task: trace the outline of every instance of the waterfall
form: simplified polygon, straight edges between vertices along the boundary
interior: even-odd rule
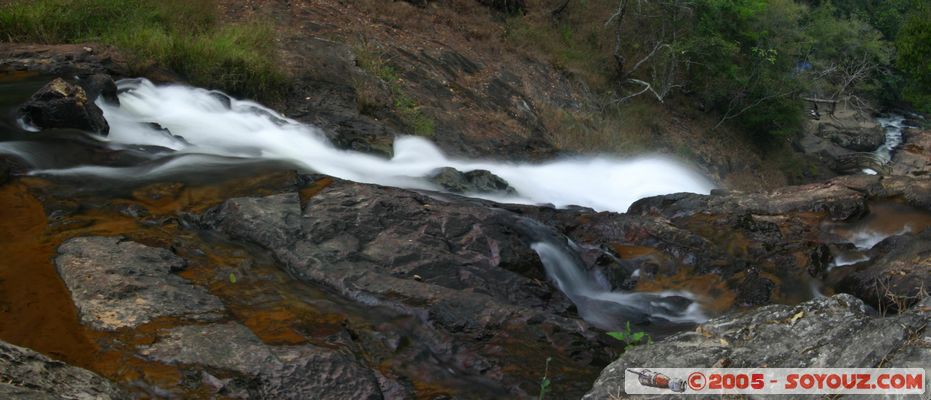
[[[448,157],[426,138],[408,136],[395,139],[393,157],[388,158],[335,148],[318,128],[292,120],[254,102],[232,99],[218,92],[178,85],[157,86],[143,78],[118,81],[120,106],[98,102],[111,128],[109,136],[96,138],[114,147],[139,146],[155,146],[175,150],[164,154],[165,162],[157,166],[128,167],[85,166],[39,170],[37,174],[62,175],[100,175],[113,178],[132,179],[153,173],[167,173],[180,168],[196,171],[196,166],[205,163],[227,163],[239,159],[284,160],[305,169],[353,181],[414,189],[440,190],[426,178],[439,167],[452,167],[464,172],[483,168],[508,181],[518,194],[472,194],[495,201],[525,204],[551,204],[557,207],[579,205],[602,211],[625,212],[631,203],[643,197],[680,192],[707,193],[714,187],[709,181],[675,160],[658,156],[645,156],[626,160],[605,156],[567,158],[539,163],[517,163],[501,161],[457,159]]]
[[[694,323],[706,321],[695,298],[691,293],[682,291],[642,292],[632,292],[612,291],[585,268],[568,246],[554,242],[538,242],[531,246],[539,255],[549,277],[576,306],[581,317],[596,327],[607,330],[621,329],[627,321],[638,323],[647,321],[662,323]]]

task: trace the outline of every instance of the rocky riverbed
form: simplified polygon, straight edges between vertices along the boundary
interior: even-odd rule
[[[113,59],[71,47],[51,51],[5,54],[19,72],[3,75],[6,116],[0,158],[0,321],[0,393],[38,398],[348,398],[358,399],[536,398],[545,364],[552,382],[551,398],[623,398],[623,368],[634,365],[824,367],[928,366],[931,362],[927,289],[931,286],[931,182],[923,172],[928,132],[909,132],[902,152],[893,155],[891,172],[910,164],[909,173],[844,176],[817,183],[758,192],[716,190],[708,195],[681,193],[642,198],[625,213],[598,212],[589,208],[504,204],[461,195],[484,190],[513,192],[507,182],[485,171],[437,171],[441,191],[403,189],[339,179],[278,161],[238,160],[183,173],[141,174],[136,179],[39,173],[26,153],[58,166],[138,167],[152,171],[153,155],[173,155],[169,148],[112,145],[88,136],[87,131],[103,133],[93,93],[107,93],[108,80],[86,79],[94,73],[123,74]],[[657,342],[629,350],[605,333],[628,323],[655,336]],[[65,104],[70,124],[39,118],[16,121],[15,115],[58,110]],[[581,295],[565,283],[584,278],[582,289],[614,294],[611,301]],[[76,81],[49,81],[66,71],[86,78]],[[559,258],[547,257],[538,244],[546,243]]]

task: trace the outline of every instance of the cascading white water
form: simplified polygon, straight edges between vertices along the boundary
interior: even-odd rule
[[[488,170],[509,182],[519,194],[514,196],[475,195],[502,202],[533,204],[551,204],[558,207],[580,205],[603,211],[623,212],[635,201],[643,197],[679,192],[707,193],[714,187],[709,181],[676,161],[657,156],[624,160],[608,157],[574,158],[535,164],[453,159],[447,157],[432,143],[420,137],[399,137],[394,144],[394,156],[389,159],[363,153],[336,149],[317,128],[284,117],[256,103],[232,99],[228,108],[223,97],[207,90],[176,85],[157,86],[146,80],[126,80],[119,82],[121,106],[100,105],[110,125],[110,135],[104,139],[115,145],[154,145],[176,150],[176,154],[202,156],[177,158],[154,171],[150,169],[90,166],[37,172],[43,174],[89,174],[133,178],[142,174],[164,172],[176,167],[206,162],[203,155],[286,160],[321,173],[353,181],[416,189],[438,189],[425,178],[440,167],[452,167],[462,171],[481,169]],[[150,123],[156,123],[171,133],[155,128]]]
[[[576,306],[581,317],[593,325],[606,330],[613,330],[622,327],[626,321],[653,321],[673,323],[697,323],[707,320],[695,298],[691,293],[682,291],[644,292],[629,292],[613,291],[598,279],[583,268],[581,264],[564,249],[554,243],[538,242],[531,247],[539,254],[548,275]]]
[[[883,163],[887,163],[891,161],[892,153],[902,142],[903,129],[906,128],[904,116],[894,114],[887,117],[877,118],[877,121],[884,130],[885,134],[885,141],[874,153]]]
[[[896,148],[902,144],[903,130],[907,127],[905,124],[905,117],[899,115],[893,114],[886,117],[882,117],[876,119],[884,131],[885,135],[885,140],[883,144],[873,152],[876,158],[883,164],[889,163],[892,159],[892,153]],[[862,170],[863,172],[870,175],[878,174],[875,170],[868,168]]]

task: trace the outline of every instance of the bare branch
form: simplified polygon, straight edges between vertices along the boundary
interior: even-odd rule
[[[719,128],[722,124],[728,120],[735,118],[741,115],[747,111],[765,102],[778,98],[787,96],[793,93],[793,91],[790,91],[768,96],[766,96],[761,98],[741,109],[737,112],[731,115],[731,106],[722,118],[712,129],[713,130]],[[732,98],[732,105],[734,100]]]
[[[636,71],[643,63],[647,61],[654,56],[659,49],[664,48],[670,48],[671,46],[667,44],[658,41],[656,45],[651,52],[635,64],[630,70],[625,73],[624,78],[626,78]]]

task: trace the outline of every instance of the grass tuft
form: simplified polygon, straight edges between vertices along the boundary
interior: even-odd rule
[[[357,65],[363,70],[376,77],[388,87],[392,100],[391,105],[395,113],[410,130],[414,135],[430,137],[434,135],[436,126],[434,119],[423,112],[417,101],[411,97],[403,87],[401,75],[387,61],[378,51],[367,45],[359,45],[354,47]],[[369,108],[378,108],[379,104],[372,99],[376,96],[369,93],[369,89],[360,84],[357,90],[364,100],[359,104],[364,113]]]
[[[214,0],[14,0],[0,6],[0,39],[13,42],[64,43],[98,42],[115,46],[126,52],[130,58],[132,71],[140,74],[153,64],[169,68],[183,75],[191,84],[224,90],[236,95],[264,99],[277,98],[287,79],[277,66],[274,43],[275,35],[270,24],[259,21],[223,25],[219,20],[219,10]]]

